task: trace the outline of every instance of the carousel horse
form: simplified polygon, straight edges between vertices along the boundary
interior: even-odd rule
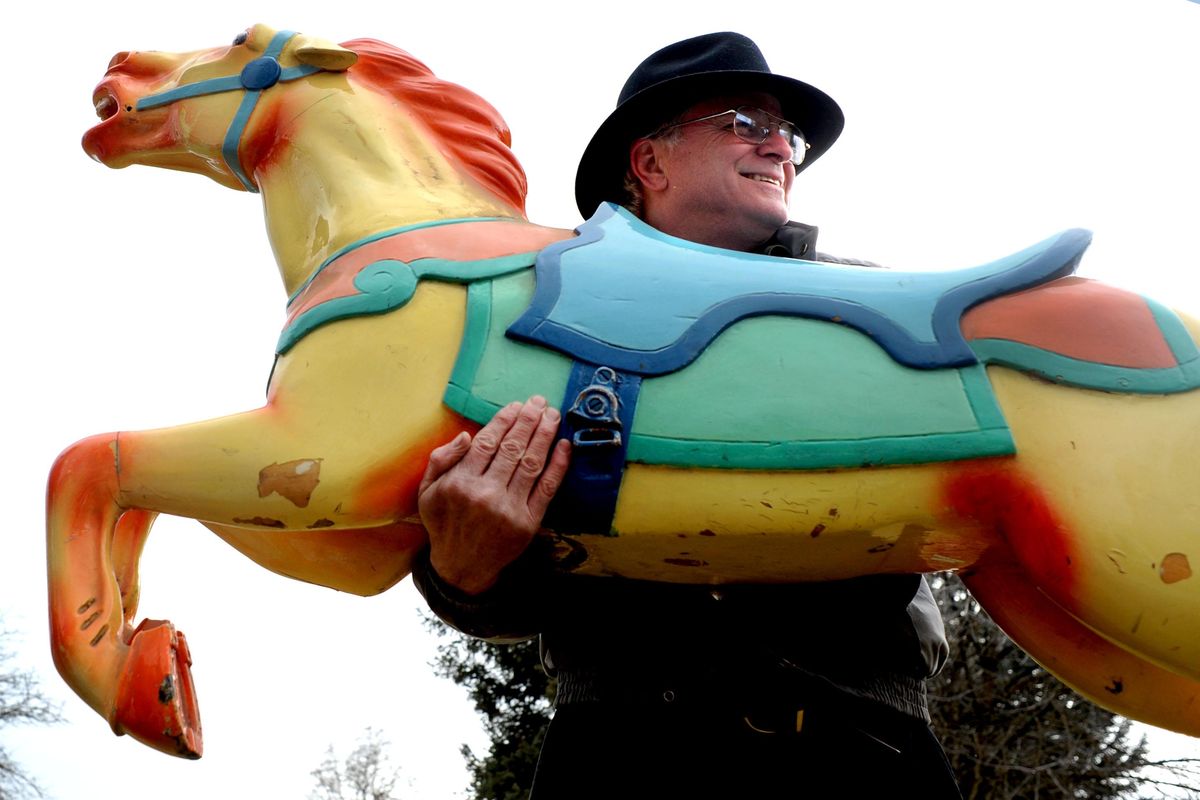
[[[560,570],[676,582],[789,582],[954,569],[1001,627],[1047,669],[1102,706],[1153,725],[1200,735],[1200,583],[1189,564],[1200,542],[1200,507],[1187,485],[1200,471],[1199,325],[1148,300],[1070,276],[1089,236],[1074,230],[991,264],[949,273],[907,273],[809,263],[724,251],[663,236],[618,207],[606,206],[575,232],[532,225],[523,215],[525,180],[499,114],[475,95],[438,79],[408,54],[370,39],[343,45],[255,25],[228,46],[188,53],[119,52],[93,95],[100,122],[83,137],[86,152],[111,168],[138,163],[200,173],[232,189],[259,193],[289,303],[265,406],[233,416],[171,428],[95,435],[71,446],[55,461],[48,487],[49,590],[54,658],[64,680],[114,728],[166,753],[199,758],[203,744],[186,640],[168,621],[136,621],[139,555],[157,513],[195,518],[254,561],[282,575],[362,595],[382,592],[403,578],[425,542],[415,494],[431,448],[481,426],[499,406],[538,393],[564,409],[562,434],[575,441],[572,472],[546,531]]]

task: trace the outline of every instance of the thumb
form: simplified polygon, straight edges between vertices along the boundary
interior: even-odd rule
[[[462,431],[451,441],[433,450],[430,454],[429,462],[418,489],[418,494],[422,494],[434,482],[457,464],[469,450],[472,438],[466,431]]]

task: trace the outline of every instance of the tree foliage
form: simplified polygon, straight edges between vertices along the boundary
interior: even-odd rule
[[[930,683],[932,723],[944,745],[966,800],[1012,800],[1030,798],[1071,798],[1196,797],[1200,791],[1200,759],[1153,760],[1149,757],[1145,740],[1132,737],[1130,721],[1092,705],[1040,668],[995,626],[955,576],[946,575],[931,580],[945,623],[952,654],[948,667]],[[475,800],[517,800],[527,796],[550,711],[553,683],[541,669],[536,642],[500,646],[466,637],[431,619],[430,626],[443,637],[435,666],[440,674],[467,688],[491,738],[489,753],[480,758],[465,745],[462,749],[472,775],[471,792]]]
[[[932,722],[952,764],[965,800],[1015,800],[1019,798],[1085,798],[1092,800],[1146,796],[1157,790],[1163,797],[1173,790],[1200,791],[1196,764],[1187,760],[1155,761],[1149,757],[1145,737],[1133,738],[1130,721],[1091,704],[1042,669],[998,629],[954,575],[935,577],[932,586],[941,608],[951,646],[951,661],[930,684]]]
[[[490,800],[524,800],[528,795],[546,727],[549,721],[555,682],[541,668],[537,642],[532,640],[513,645],[496,645],[461,635],[431,617],[429,626],[443,637],[435,664],[438,673],[466,687],[477,711],[483,718],[491,740],[488,753],[480,758],[465,743],[461,748],[470,772],[472,797]]]
[[[317,769],[310,772],[317,784],[310,794],[311,800],[401,800],[394,792],[395,786],[399,779],[399,769],[391,766],[386,750],[388,744],[380,732],[368,728],[345,760],[339,762],[332,745],[328,748],[325,758]]]
[[[20,670],[11,666],[14,650],[11,645],[11,633],[0,628],[0,732],[21,724],[50,724],[62,721],[60,710],[40,691],[34,672]],[[0,745],[0,798],[21,798],[42,797],[42,792],[35,780],[23,770],[7,749]]]

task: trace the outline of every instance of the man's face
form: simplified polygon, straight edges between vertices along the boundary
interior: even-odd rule
[[[761,145],[741,140],[732,132],[732,114],[703,122],[683,125],[676,129],[677,141],[671,145],[656,148],[667,187],[647,204],[647,221],[669,234],[696,241],[734,249],[751,249],[767,239],[788,220],[788,200],[795,173],[789,145],[778,133],[772,133]],[[753,93],[718,97],[694,105],[680,117],[685,121],[745,105],[756,106],[781,117],[780,104],[770,95]]]

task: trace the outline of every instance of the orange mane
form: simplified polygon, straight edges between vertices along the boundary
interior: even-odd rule
[[[522,168],[510,149],[511,135],[508,127],[497,110],[479,96],[456,84],[439,79],[421,62],[402,50],[374,39],[354,39],[341,44],[358,54],[358,61],[347,73],[350,79],[394,98],[412,110],[429,129],[445,155],[453,162],[460,164],[469,175],[492,193],[524,215],[527,180]]]

